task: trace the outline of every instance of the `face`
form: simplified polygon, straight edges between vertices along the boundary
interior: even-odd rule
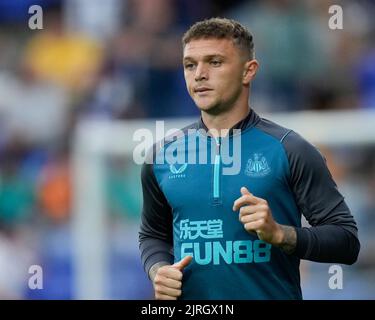
[[[222,111],[231,109],[243,94],[251,79],[248,74],[250,61],[246,61],[240,49],[236,47],[231,39],[200,39],[191,41],[185,45],[183,61],[185,79],[188,91],[195,103],[201,111],[216,114]]]

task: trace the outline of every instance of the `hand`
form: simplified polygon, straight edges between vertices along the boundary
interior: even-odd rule
[[[183,275],[182,271],[192,260],[192,256],[187,256],[178,262],[172,265],[165,265],[159,268],[156,272],[156,274],[153,280],[153,284],[155,293],[155,300],[177,300],[178,297],[181,296],[182,279]]]
[[[270,209],[266,200],[256,197],[248,191],[247,187],[241,187],[241,194],[243,195],[234,202],[233,211],[239,210],[239,219],[241,223],[243,223],[245,229],[251,233],[256,232],[259,239],[271,244],[278,246],[282,244],[284,235],[283,228],[274,220]]]

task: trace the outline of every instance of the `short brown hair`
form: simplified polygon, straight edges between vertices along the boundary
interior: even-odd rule
[[[206,38],[227,39],[232,39],[234,44],[246,53],[246,55],[249,59],[253,59],[255,54],[254,49],[253,37],[249,30],[237,21],[231,19],[223,18],[210,18],[196,23],[190,27],[188,31],[183,35],[182,41],[183,47],[192,40],[202,39]]]

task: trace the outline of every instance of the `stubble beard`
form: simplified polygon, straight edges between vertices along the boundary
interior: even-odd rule
[[[236,94],[231,97],[228,101],[217,101],[212,104],[213,105],[209,105],[206,107],[201,107],[196,103],[195,103],[199,110],[212,116],[215,116],[228,112],[234,108],[235,104],[235,103],[239,98],[241,93],[241,89],[239,89],[236,93]]]

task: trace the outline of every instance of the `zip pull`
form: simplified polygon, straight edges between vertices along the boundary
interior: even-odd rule
[[[220,171],[221,157],[220,153],[221,141],[220,137],[216,138],[215,137],[216,145],[216,151],[214,167],[214,172],[213,191],[213,195],[215,201],[219,200],[220,196]]]
[[[215,137],[216,145],[216,155],[220,155],[221,141],[221,137],[217,137],[216,139]]]

